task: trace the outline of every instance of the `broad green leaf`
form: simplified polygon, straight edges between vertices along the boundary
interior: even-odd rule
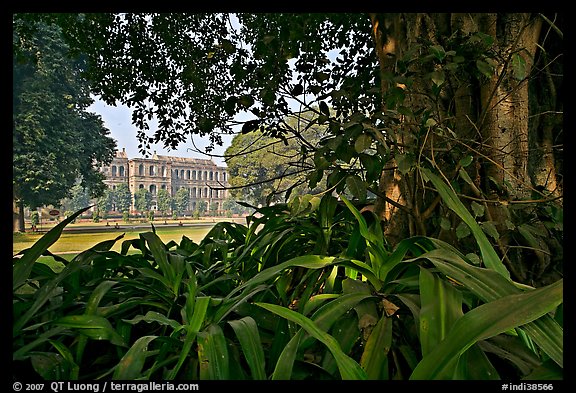
[[[318,328],[325,332],[329,330],[333,324],[347,312],[356,306],[362,301],[373,296],[370,291],[363,293],[356,292],[344,294],[326,304],[322,305],[310,318]],[[305,348],[309,345],[310,340],[302,342],[302,347]]]
[[[367,196],[367,184],[357,175],[351,175],[346,178],[346,184],[348,188],[354,197],[361,201],[365,200]]]
[[[459,199],[452,189],[445,184],[440,178],[427,169],[423,168],[422,170],[434,185],[441,196],[450,209],[454,211],[468,226],[472,232],[480,248],[483,262],[485,266],[496,271],[510,280],[510,274],[500,259],[498,255],[490,243],[482,229]]]
[[[248,316],[239,320],[229,321],[238,338],[242,348],[242,353],[246,360],[250,368],[253,380],[267,380],[265,369],[265,357],[257,325],[253,318]]]
[[[420,339],[422,355],[425,356],[429,353],[445,338],[455,321],[463,315],[462,308],[462,294],[445,280],[439,278],[425,268],[421,268],[420,275],[420,300],[421,304],[420,313]]]
[[[370,148],[372,143],[372,139],[370,135],[363,133],[358,136],[358,137],[355,141],[354,148],[357,153],[361,153]]]
[[[338,298],[341,295],[332,293],[328,293],[324,294],[318,294],[311,297],[306,303],[302,312],[303,315],[308,315],[314,310],[320,306],[325,302],[329,300]]]
[[[432,262],[436,267],[446,275],[461,283],[469,290],[485,302],[491,302],[504,296],[522,293],[524,287],[505,278],[498,273],[490,269],[476,267],[465,261],[463,256],[452,246],[436,239],[428,239],[439,246],[439,249],[430,251],[420,257],[425,258]],[[522,327],[533,341],[549,356],[559,365],[563,366],[563,329],[550,315],[545,316],[527,324]]]
[[[147,348],[149,343],[153,340],[157,338],[157,336],[144,336],[137,339],[135,342],[125,354],[115,368],[113,376],[113,379],[118,380],[133,380],[141,377],[143,367],[146,359],[150,354]]]
[[[118,283],[115,281],[103,281],[95,288],[87,302],[85,309],[85,315],[93,315],[97,314],[98,306],[101,300],[104,296],[113,286]]]
[[[115,330],[107,319],[99,316],[91,315],[72,315],[61,317],[53,323],[56,325],[61,326],[77,330],[82,334],[89,338],[96,340],[109,340],[112,344],[125,347],[126,345],[123,339]]]
[[[62,271],[49,282],[45,284],[35,293],[35,297],[33,302],[28,309],[13,325],[13,338],[20,334],[21,330],[34,315],[46,302],[52,298],[54,290],[59,286],[61,282],[74,273],[78,271],[93,260],[95,256],[99,255],[98,252],[110,250],[116,241],[124,235],[121,235],[115,239],[102,242],[97,244],[91,248],[79,254],[71,261],[65,267]]]
[[[165,246],[161,239],[153,232],[148,232],[142,233],[139,236],[147,242],[153,257],[167,281],[171,283],[175,282],[176,276],[173,266],[169,263]],[[170,285],[168,288],[173,289]],[[178,295],[178,292],[173,294]]]
[[[194,310],[190,318],[188,325],[185,325],[186,337],[177,363],[173,369],[169,373],[168,379],[171,380],[175,379],[182,366],[186,360],[194,342],[196,341],[197,334],[204,323],[206,318],[206,312],[211,299],[210,297],[197,297],[194,306]]]
[[[20,258],[13,258],[13,291],[14,291],[24,284],[28,278],[34,264],[41,255],[52,245],[59,239],[65,226],[91,207],[90,206],[76,212],[55,226],[38,240],[34,244],[31,248],[27,249]]]
[[[21,347],[17,350],[13,352],[13,360],[23,360],[27,358],[32,350],[37,347],[43,345],[48,342],[53,341],[49,339],[54,336],[59,336],[67,330],[63,327],[57,326],[46,331],[41,334],[34,340]]]
[[[67,364],[70,370],[69,376],[67,377],[71,380],[75,380],[78,379],[79,367],[76,363],[72,354],[68,347],[66,347],[63,343],[53,340],[49,340],[50,344],[56,349],[63,358]]]
[[[364,350],[361,356],[360,364],[366,372],[367,379],[374,380],[384,380],[388,379],[388,353],[392,345],[392,319],[385,314],[383,314],[370,335],[365,345]]]
[[[478,341],[489,338],[536,320],[556,308],[563,300],[563,279],[547,286],[523,292],[519,294],[509,295],[477,307],[463,315],[454,325],[452,329],[443,341],[430,353],[423,358],[411,375],[410,379],[420,379],[427,380],[436,379],[441,375],[469,348]]]
[[[327,346],[336,360],[342,379],[347,380],[366,380],[366,373],[357,362],[343,353],[337,341],[330,335],[322,330],[310,319],[296,312],[278,305],[262,303],[255,303],[255,304],[268,310],[301,326],[310,334]]]
[[[225,337],[222,330],[218,325],[210,324],[206,330],[198,333],[198,357],[200,364],[200,379],[207,380],[225,380],[229,379],[230,370],[229,369],[229,356]]]
[[[139,315],[129,320],[124,319],[124,322],[131,324],[136,324],[143,321],[149,323],[155,322],[165,326],[170,326],[176,331],[181,329],[182,325],[176,321],[167,317],[164,315],[154,311],[149,311],[143,316]]]
[[[279,357],[273,372],[271,380],[289,380],[291,379],[293,367],[300,344],[300,342],[303,336],[305,331],[301,329],[294,335],[286,345],[282,351]]]
[[[481,60],[477,60],[476,63],[477,68],[485,77],[490,78],[494,75],[494,70],[492,66],[486,62]]]

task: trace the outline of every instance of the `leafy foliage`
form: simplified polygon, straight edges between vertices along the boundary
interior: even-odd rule
[[[51,204],[58,205],[61,199],[68,197],[77,180],[81,179],[81,187],[87,189],[92,197],[101,195],[104,189],[103,176],[98,170],[99,165],[111,162],[116,146],[100,117],[85,110],[93,101],[90,95],[88,83],[79,75],[83,67],[82,63],[78,58],[72,59],[68,57],[69,48],[62,38],[60,29],[54,25],[36,24],[33,35],[19,35],[24,31],[30,31],[31,27],[25,20],[15,20],[13,36],[15,55],[13,62],[13,188],[15,198],[26,206],[33,208]]]
[[[13,359],[17,376],[32,372],[48,379],[191,379],[515,379],[547,374],[549,378],[563,378],[562,281],[536,289],[515,282],[493,268],[474,265],[467,257],[442,240],[425,237],[408,238],[392,248],[382,235],[381,221],[368,211],[362,212],[344,197],[295,196],[290,204],[261,208],[243,225],[230,222],[217,223],[198,245],[184,236],[180,243],[163,243],[153,231],[141,233],[138,239],[123,241],[121,253],[109,250],[123,235],[96,245],[69,262],[47,251],[68,223],[81,211],[63,221],[31,247],[14,257],[13,334]],[[43,253],[62,266],[58,271],[36,260]],[[481,240],[484,234],[471,222],[471,232]],[[454,198],[449,189],[438,188],[444,199]],[[464,207],[455,201],[454,209]],[[488,251],[481,258],[491,258]]]

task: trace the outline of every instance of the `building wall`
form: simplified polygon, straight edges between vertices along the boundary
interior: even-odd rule
[[[116,156],[109,166],[104,166],[100,169],[106,176],[105,185],[114,190],[119,184],[127,183],[132,194],[132,213],[136,213],[134,206],[134,195],[139,188],[145,188],[152,193],[152,209],[157,210],[157,194],[159,189],[166,189],[173,198],[181,187],[188,190],[190,200],[187,212],[195,211],[198,201],[207,201],[209,210],[213,204],[217,206],[216,210],[221,211],[223,202],[228,196],[227,190],[214,190],[228,185],[228,176],[225,167],[219,167],[212,160],[192,158],[165,156],[157,155],[155,151],[152,158],[140,158],[128,159],[125,149],[116,152]]]

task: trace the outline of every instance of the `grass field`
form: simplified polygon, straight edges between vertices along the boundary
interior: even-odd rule
[[[124,237],[115,244],[112,250],[120,252],[122,241],[132,239],[137,239],[139,234],[151,230],[151,228],[136,228],[123,231],[116,231],[112,229],[108,232],[77,233],[69,232],[64,232],[58,240],[48,250],[54,254],[71,253],[77,253],[86,250],[99,243],[106,240],[110,240],[124,233]],[[213,226],[196,226],[168,227],[164,228],[160,226],[156,227],[156,232],[165,244],[171,240],[179,243],[184,235],[197,243],[202,240]],[[31,247],[44,234],[30,233],[13,233],[13,255],[24,249]]]

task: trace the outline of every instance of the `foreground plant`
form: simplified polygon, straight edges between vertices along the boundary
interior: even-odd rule
[[[251,379],[255,380],[316,379],[559,379],[563,374],[562,280],[536,289],[513,281],[483,231],[450,188],[431,172],[424,172],[449,207],[467,224],[478,244],[477,259],[438,239],[422,236],[404,239],[392,248],[382,234],[381,222],[368,210],[360,210],[344,196],[299,196],[285,204],[260,209],[243,224],[218,223],[198,245],[184,236],[180,243],[163,243],[153,231],[140,234],[139,239],[123,241],[121,252],[109,251],[123,236],[103,242],[67,261],[47,251],[65,227],[82,210],[55,227],[31,247],[13,258],[13,358],[16,374],[35,373],[46,379]],[[36,260],[43,254],[63,265],[59,272]]]

